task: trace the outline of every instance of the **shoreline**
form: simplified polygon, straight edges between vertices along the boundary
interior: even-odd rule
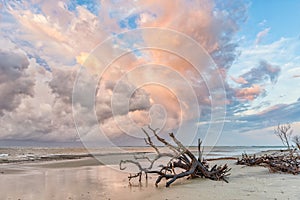
[[[141,184],[137,179],[132,180],[130,185],[127,176],[132,172],[119,170],[119,163],[121,159],[129,159],[138,152],[125,153],[115,152],[103,153],[97,152],[95,157],[90,153],[76,152],[73,155],[65,152],[66,154],[53,155],[49,154],[44,160],[8,162],[0,164],[0,182],[2,189],[0,195],[0,199],[45,200],[71,199],[86,200],[86,199],[123,200],[142,199],[146,200],[167,199],[204,199],[208,200],[212,199],[216,200],[249,199],[299,199],[300,193],[298,186],[300,182],[299,176],[295,175],[280,173],[270,173],[268,169],[264,167],[251,167],[236,165],[236,159],[242,155],[213,158],[207,158],[211,167],[215,164],[222,165],[227,164],[231,169],[231,174],[228,178],[229,184],[222,181],[214,181],[200,178],[189,180],[185,178],[178,180],[172,184],[170,188],[165,188],[165,179],[156,188],[154,184],[157,176],[150,174],[147,182],[143,175]],[[256,153],[256,155],[260,155],[283,152],[279,150],[269,150]],[[142,153],[149,153],[147,150]],[[44,156],[48,152],[43,152]],[[41,156],[42,154],[35,154]]]
[[[9,163],[0,165],[0,170],[5,172],[0,174],[0,182],[2,189],[0,195],[0,199],[11,199],[34,200],[43,199],[47,200],[58,199],[88,199],[121,200],[143,199],[147,200],[166,199],[226,199],[288,199],[295,200],[299,198],[300,194],[298,187],[300,183],[300,178],[296,175],[276,173],[270,173],[268,169],[263,167],[249,167],[236,165],[234,160],[220,160],[210,161],[210,165],[227,163],[232,170],[227,183],[220,181],[214,181],[200,178],[189,180],[185,178],[177,181],[169,188],[165,188],[165,181],[163,180],[156,189],[155,184],[156,176],[150,175],[147,183],[144,176],[141,183],[136,180],[132,180],[130,186],[127,178],[128,172],[117,170],[115,165],[103,165],[94,158],[84,158],[76,160],[66,160],[25,163]],[[114,163],[119,162],[114,159]]]

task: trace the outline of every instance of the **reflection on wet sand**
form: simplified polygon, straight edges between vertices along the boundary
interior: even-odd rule
[[[85,161],[77,162],[71,161],[46,163],[45,165],[38,164],[32,165],[18,165],[18,169],[23,170],[22,173],[11,173],[10,166],[11,165],[1,166],[1,170],[2,172],[0,182],[1,188],[0,199],[28,199],[32,200],[49,199],[126,199],[126,196],[122,196],[122,194],[135,191],[135,189],[131,190],[128,185],[127,174],[103,165],[96,165],[97,161],[90,159],[86,159]],[[80,166],[84,163],[87,165],[92,164],[91,166]],[[79,163],[79,167],[75,165]]]

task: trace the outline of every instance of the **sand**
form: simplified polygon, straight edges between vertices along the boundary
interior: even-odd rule
[[[235,165],[233,160],[219,160],[214,162],[221,163],[228,163],[232,170],[229,179],[229,183],[200,179],[188,180],[184,179],[177,181],[168,188],[164,188],[164,182],[161,182],[158,188],[154,187],[155,176],[149,178],[148,183],[143,179],[141,186],[135,179],[129,186],[127,178],[128,173],[117,170],[117,157],[111,160],[111,165],[107,166],[100,163],[95,159],[91,158],[86,158],[78,160],[71,160],[30,163],[9,163],[0,165],[0,184],[1,186],[0,199],[25,200],[48,200],[53,199],[57,200],[70,199],[86,200],[91,199],[107,199],[115,200],[122,199],[126,200],[141,199],[145,200],[164,199],[220,199],[224,200],[243,199],[291,199],[300,200],[300,175],[278,174],[269,173],[268,169],[261,167],[248,167]]]

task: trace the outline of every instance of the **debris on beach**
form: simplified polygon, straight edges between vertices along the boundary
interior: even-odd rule
[[[237,165],[258,166],[264,166],[268,168],[272,172],[281,172],[293,174],[295,175],[300,173],[300,136],[297,135],[293,137],[293,142],[296,144],[297,148],[292,145],[290,140],[293,132],[290,122],[285,124],[280,124],[274,129],[274,133],[281,141],[283,145],[287,147],[286,151],[279,152],[275,152],[269,155],[267,154],[260,156],[256,157],[256,155],[250,156],[246,154],[242,154],[242,158],[237,161]]]
[[[264,154],[266,155],[259,156],[257,157],[256,155],[250,156],[245,153],[246,154],[243,154],[241,159],[238,159],[237,163],[238,165],[257,166],[263,166],[269,168],[270,172],[281,172],[293,174],[295,175],[300,173],[300,156],[298,152],[294,151],[293,153],[287,152],[277,152],[270,155]]]
[[[157,174],[158,176],[155,183],[156,187],[160,183],[162,179],[167,179],[166,186],[167,188],[175,181],[180,178],[186,177],[191,178],[206,178],[217,181],[222,181],[229,182],[225,179],[231,174],[227,173],[231,170],[226,164],[221,166],[215,165],[210,168],[207,161],[202,156],[203,149],[201,149],[201,145],[202,141],[198,140],[198,158],[189,150],[171,133],[169,135],[173,141],[176,145],[171,144],[157,134],[157,130],[155,130],[150,127],[148,127],[153,134],[155,138],[171,151],[167,152],[169,153],[161,152],[161,148],[155,145],[152,140],[148,132],[144,129],[142,129],[146,136],[145,140],[146,144],[150,146],[154,149],[156,153],[155,157],[151,159],[151,158],[146,156],[140,157],[135,157],[135,160],[121,160],[120,165],[120,170],[124,170],[127,168],[122,166],[126,163],[130,163],[138,167],[139,172],[133,175],[131,173],[128,177],[129,181],[134,178],[139,178],[139,182],[141,182],[143,172],[148,180],[148,174]],[[158,169],[153,170],[154,164],[157,161],[162,158],[169,158],[165,165],[160,165]],[[149,162],[149,166],[144,168],[139,160],[143,160]]]

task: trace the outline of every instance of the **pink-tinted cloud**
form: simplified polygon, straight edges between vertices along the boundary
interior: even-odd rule
[[[260,44],[263,38],[267,36],[271,29],[272,28],[267,28],[257,34],[256,37],[255,43],[256,45]]]
[[[259,96],[264,90],[258,85],[255,84],[250,87],[238,89],[236,91],[236,97],[242,101],[248,100],[249,101],[253,100]]]
[[[231,76],[230,78],[235,82],[239,84],[246,84],[249,82],[247,81],[242,77],[241,76],[237,78],[235,78]]]
[[[33,1],[25,1],[20,4],[8,1],[7,5],[15,4],[8,11],[14,21],[8,23],[16,32],[11,30],[6,37],[30,55],[38,55],[49,64],[51,71],[45,72],[45,78],[40,73],[31,76],[39,81],[39,85],[34,91],[31,98],[22,99],[16,112],[8,114],[15,117],[19,124],[22,117],[28,116],[37,109],[27,110],[26,106],[33,106],[37,101],[43,107],[39,110],[39,115],[32,115],[32,124],[37,124],[38,128],[33,127],[31,131],[39,136],[46,134],[48,140],[59,137],[58,132],[74,132],[71,113],[71,103],[72,89],[78,64],[84,64],[91,71],[97,72],[98,63],[91,57],[85,62],[88,54],[100,43],[112,35],[128,29],[120,27],[120,21],[128,17],[136,16],[136,24],[138,28],[155,27],[171,29],[184,33],[204,48],[215,61],[218,68],[211,70],[206,83],[190,63],[177,55],[159,50],[143,51],[139,57],[133,54],[125,56],[116,61],[110,66],[102,77],[103,81],[96,95],[96,111],[103,128],[111,135],[119,136],[123,133],[112,116],[111,99],[115,91],[109,86],[115,86],[122,77],[140,65],[149,63],[166,66],[171,70],[158,71],[154,68],[141,73],[131,73],[127,80],[119,82],[120,90],[116,94],[120,102],[117,119],[130,131],[132,125],[128,120],[128,116],[132,118],[134,122],[140,125],[148,122],[147,114],[152,105],[159,104],[165,108],[167,115],[166,124],[173,129],[180,125],[182,118],[190,120],[200,118],[186,111],[200,106],[209,107],[211,103],[211,96],[206,84],[210,83],[211,89],[219,89],[215,77],[219,76],[225,80],[227,71],[236,56],[236,45],[232,40],[234,34],[238,31],[239,25],[244,19],[246,5],[236,0],[236,6],[231,7],[224,4],[216,9],[214,2],[209,0],[193,1],[186,0],[164,1],[153,0],[129,1],[117,1],[117,7],[115,1],[102,1],[100,11],[98,15],[79,5],[72,11],[67,8],[67,1],[52,2],[31,0]],[[169,91],[165,88],[153,86],[138,87],[139,80],[155,77],[158,72],[162,80],[169,80],[171,72],[176,72],[188,82],[195,90],[199,105],[195,105],[190,97],[190,91],[183,87],[180,79],[172,80],[173,91]],[[180,48],[192,55],[196,54],[194,50],[184,46],[184,41],[177,38],[170,37],[160,42]],[[126,91],[133,89],[137,92],[131,97],[129,113],[122,112],[123,100],[127,98]],[[146,44],[150,44],[153,40],[157,40],[157,34],[143,34],[140,39]],[[157,119],[164,119],[164,115],[158,107],[152,110]],[[13,137],[20,133],[20,129],[16,128],[9,133]],[[74,138],[69,135],[64,135],[58,140],[66,140]],[[203,65],[197,67],[205,71],[205,59],[203,56]],[[84,113],[86,105],[76,105]],[[9,116],[2,122],[10,125]],[[181,95],[188,98],[181,101],[177,97]],[[27,132],[26,137],[39,138]],[[96,134],[95,128],[86,135]],[[37,122],[40,117],[44,119],[43,123]],[[40,130],[46,130],[41,134],[36,134]],[[114,52],[104,52],[109,56]],[[32,63],[38,60],[32,57]],[[86,118],[92,117],[87,113]],[[91,127],[97,126],[90,123]],[[46,95],[46,99],[40,98]],[[26,45],[21,44],[25,41]],[[44,88],[45,93],[40,87]]]

